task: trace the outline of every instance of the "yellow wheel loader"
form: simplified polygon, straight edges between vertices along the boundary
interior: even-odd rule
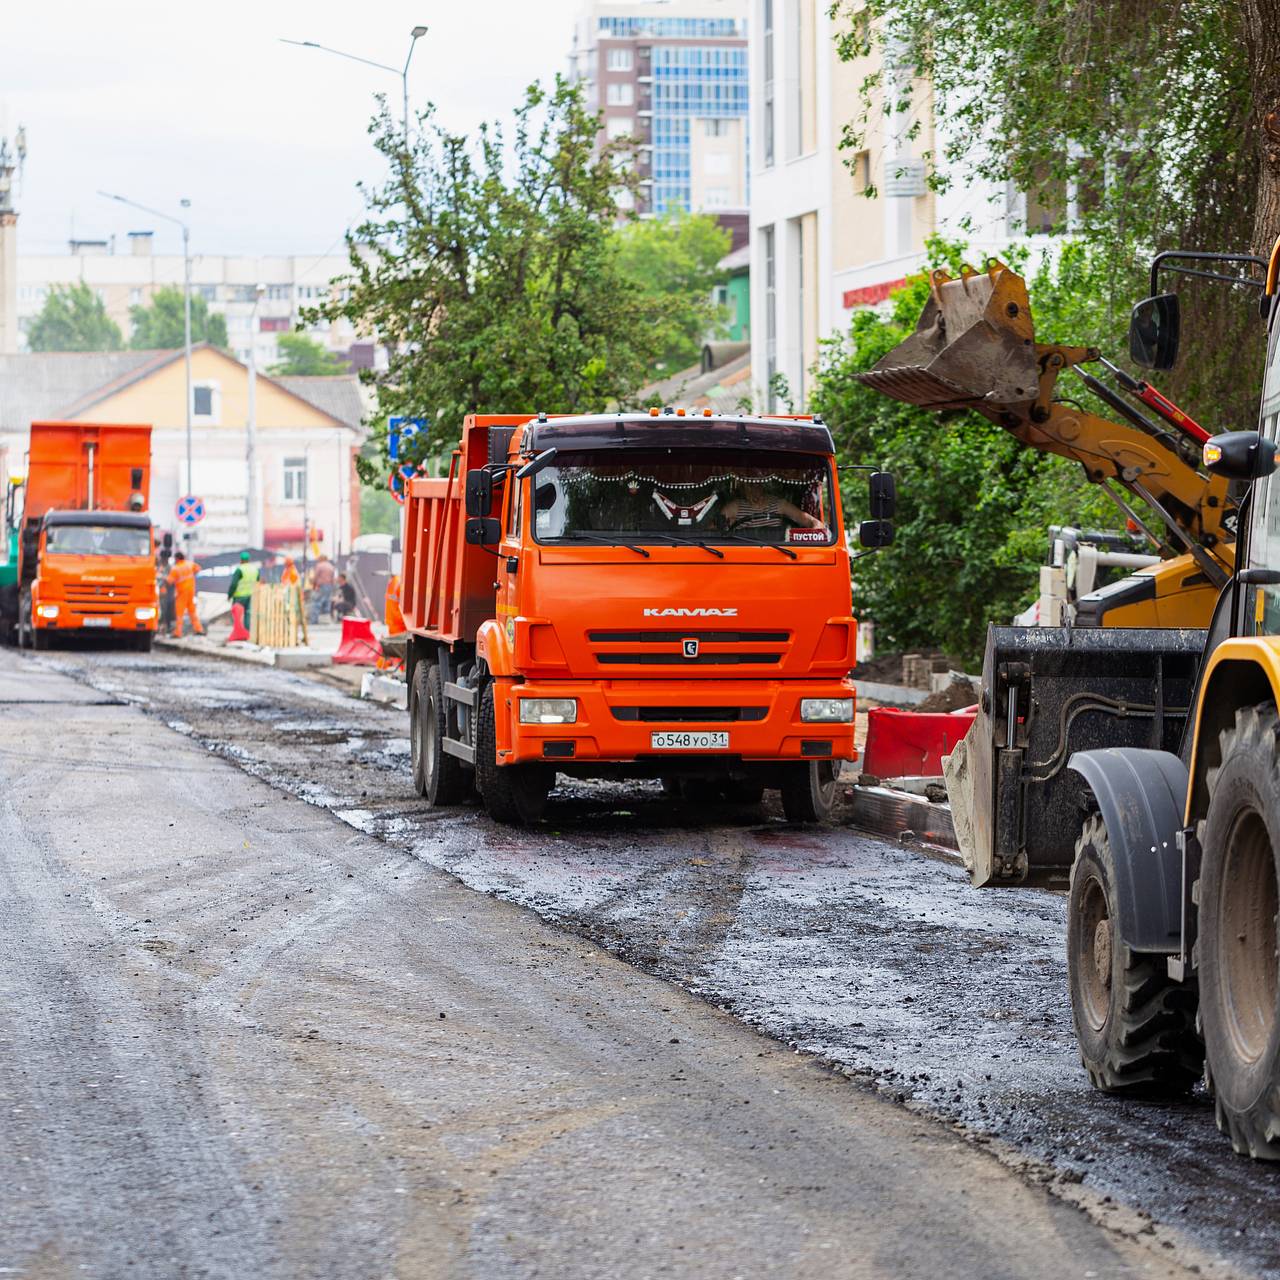
[[[1280,734],[1280,309],[1275,306],[1280,262],[1280,240],[1267,264],[1243,255],[1176,255],[1258,265],[1266,271],[1260,281],[1190,269],[1195,274],[1260,286],[1268,338],[1258,430],[1219,434],[1202,444],[1201,467],[1207,491],[1226,484],[1236,496],[1235,559],[1197,653],[1150,629],[1152,701],[1142,710],[1113,697],[1113,672],[1104,647],[1078,666],[1078,698],[1043,707],[1034,674],[1020,685],[1009,671],[989,671],[991,696],[1009,691],[1008,749],[1027,744],[1027,724],[1056,716],[1059,758],[1076,784],[1076,815],[1056,814],[1072,834],[1067,952],[1073,1015],[1083,1065],[1095,1087],[1111,1093],[1142,1096],[1179,1095],[1203,1076],[1213,1095],[1217,1120],[1239,1154],[1280,1161]],[[1129,341],[1134,361],[1148,368],[1170,369],[1176,360],[1180,320],[1177,294],[1157,292],[1162,254],[1153,266],[1151,296],[1134,308]],[[1096,701],[1112,708],[1111,738],[1101,731],[1089,750],[1074,749],[1069,726],[1077,708]],[[1022,778],[1034,784],[1048,764],[1033,751],[1023,757]],[[1126,740],[1128,711],[1152,730],[1146,743]],[[1034,860],[1039,833],[1021,839]],[[1162,679],[1177,654],[1176,683]],[[1006,668],[1024,659],[1011,652]]]

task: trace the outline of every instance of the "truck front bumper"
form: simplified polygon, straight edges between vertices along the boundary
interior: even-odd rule
[[[763,681],[581,682],[566,681],[518,683],[502,680],[495,686],[499,764],[557,761],[566,766],[573,762],[649,764],[657,774],[665,764],[695,758],[756,763],[810,759],[855,760],[854,691],[851,681],[820,679]],[[518,703],[525,698],[575,699],[578,714],[574,723],[521,723]],[[801,699],[848,699],[852,711],[847,721],[802,721]],[[706,734],[728,735],[707,746]],[[689,734],[689,745],[655,745],[676,743]]]
[[[150,605],[127,605],[121,610],[108,613],[100,611],[93,612],[80,610],[64,601],[39,600],[32,606],[31,621],[33,628],[44,630],[97,632],[126,631],[131,633],[157,630],[158,607]],[[57,612],[51,616],[51,611],[56,608]]]

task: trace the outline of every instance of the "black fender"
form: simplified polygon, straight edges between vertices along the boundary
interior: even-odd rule
[[[1115,863],[1118,922],[1121,937],[1134,951],[1172,953],[1180,949],[1182,888],[1182,863],[1175,836],[1182,827],[1189,777],[1186,765],[1175,753],[1143,748],[1108,748],[1073,753],[1067,767],[1081,776],[1090,788],[1107,830]]]

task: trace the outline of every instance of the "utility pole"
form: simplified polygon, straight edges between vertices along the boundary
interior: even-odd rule
[[[262,509],[258,492],[257,469],[256,373],[256,346],[258,311],[259,304],[266,291],[266,286],[261,283],[256,285],[250,325],[250,343],[248,361],[248,387],[246,433],[246,467],[247,471],[246,498],[247,533],[250,548],[256,550],[263,546]]]

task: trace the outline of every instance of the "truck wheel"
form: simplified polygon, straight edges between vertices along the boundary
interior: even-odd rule
[[[809,823],[827,821],[834,810],[837,787],[835,761],[822,760],[784,766],[780,789],[782,806],[787,820],[794,823]]]
[[[50,648],[52,636],[48,630],[36,628],[32,625],[29,630],[29,641],[31,649],[35,651],[46,651]]]
[[[444,752],[443,743],[447,728],[446,707],[442,678],[439,666],[419,661],[415,668],[410,705],[411,753],[415,788],[434,808],[459,804],[467,799],[472,787],[472,778],[461,760]]]
[[[1068,966],[1073,1020],[1082,1062],[1093,1086],[1103,1092],[1132,1096],[1169,1097],[1188,1093],[1203,1071],[1203,1048],[1195,1030],[1196,981],[1180,983],[1168,977],[1166,955],[1134,952],[1119,935],[1114,854],[1101,816],[1088,816],[1075,846],[1068,907]]]
[[[132,647],[136,652],[147,654],[151,652],[153,643],[154,633],[146,631],[134,633]]]
[[[554,770],[539,764],[498,765],[496,761],[496,685],[490,682],[481,694],[477,711],[476,740],[476,780],[487,812],[494,821],[509,825],[522,825],[536,822],[543,814],[554,778]]]
[[[1257,1159],[1280,1160],[1280,962],[1277,955],[1278,866],[1276,849],[1280,848],[1280,720],[1273,702],[1237,710],[1234,728],[1221,734],[1221,765],[1208,773],[1209,809],[1200,830],[1202,865],[1198,886],[1199,930],[1197,947],[1202,1023],[1219,1127],[1230,1136],[1235,1151]]]

